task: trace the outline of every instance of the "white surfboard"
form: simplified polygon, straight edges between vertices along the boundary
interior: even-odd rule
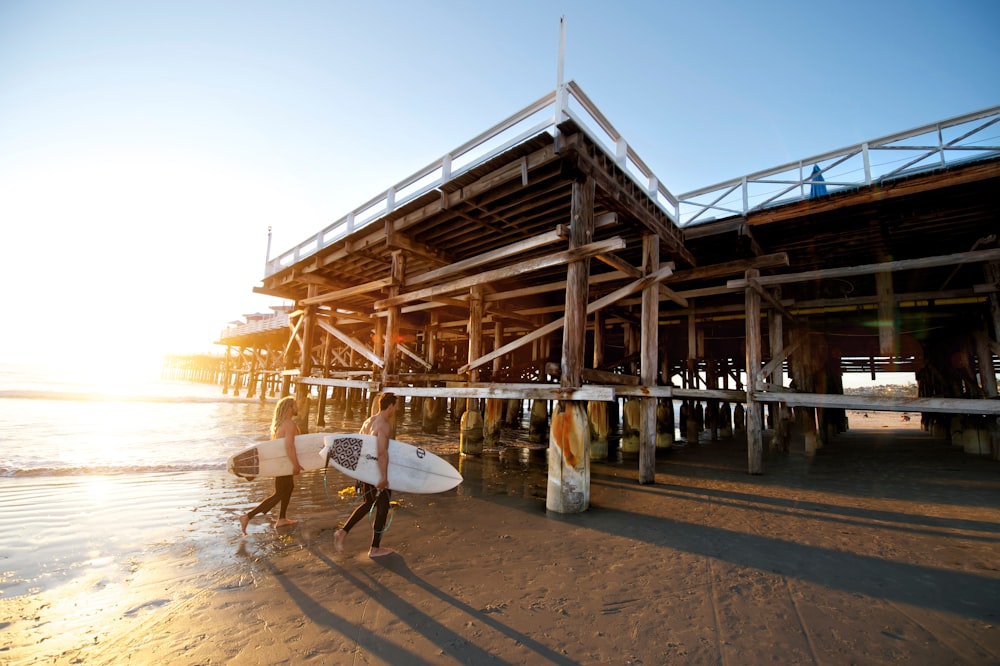
[[[452,489],[463,481],[463,477],[452,465],[432,452],[394,439],[389,439],[388,485],[391,490],[419,494],[439,493]],[[352,478],[374,485],[382,479],[377,462],[377,438],[372,435],[350,434],[328,435],[324,437],[325,445],[322,455],[325,459],[329,450],[329,464]]]
[[[284,438],[259,442],[245,450],[230,456],[227,462],[227,468],[230,473],[243,478],[268,477],[291,475],[293,470],[292,463],[286,452]],[[298,434],[295,439],[296,456],[304,470],[316,470],[325,467],[325,453],[320,454],[324,446],[324,433]]]

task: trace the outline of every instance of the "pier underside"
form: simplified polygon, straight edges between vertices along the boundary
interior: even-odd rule
[[[652,469],[657,401],[680,400],[747,409],[748,471],[759,474],[762,430],[781,429],[782,409],[765,426],[762,405],[795,407],[797,419],[813,419],[816,445],[841,428],[843,409],[878,409],[950,415],[985,415],[996,433],[996,371],[1000,248],[995,235],[1000,226],[996,194],[1000,189],[1000,158],[946,167],[681,228],[608,154],[569,120],[555,133],[535,136],[319,250],[268,275],[255,291],[295,301],[286,349],[271,352],[300,386],[322,385],[432,398],[524,399],[605,402],[622,398],[639,401],[640,468]],[[842,373],[915,372],[921,397],[879,402],[843,395]],[[222,344],[252,349],[255,338],[235,333]]]

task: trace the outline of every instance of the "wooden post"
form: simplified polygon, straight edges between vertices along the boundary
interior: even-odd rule
[[[548,452],[548,478],[546,504],[548,510],[560,513],[581,513],[589,507],[590,485],[590,430],[584,402],[577,401],[558,401],[553,413]],[[587,307],[589,287],[589,258],[569,263],[567,273],[560,383],[563,388],[581,387],[586,339]],[[571,198],[570,249],[588,244],[593,237],[595,184],[594,178],[586,177],[573,182]]]
[[[483,420],[478,408],[478,400],[469,400],[460,422],[460,454],[465,455],[481,455],[483,451]],[[470,289],[469,308],[468,337],[468,360],[470,364],[482,355],[482,338],[483,294],[482,287],[478,285]],[[478,382],[479,372],[478,368],[469,369],[469,382]]]
[[[774,447],[779,451],[787,453],[789,449],[789,431],[788,424],[783,417],[785,409],[784,403],[772,403],[770,408],[774,410],[773,429]],[[778,358],[782,353],[784,348],[783,339],[783,315],[776,309],[770,309],[768,313],[769,343],[771,358]],[[783,386],[784,380],[783,365],[777,365],[772,374],[771,383],[776,386]],[[774,290],[773,296],[780,302],[781,293],[780,286]]]
[[[606,402],[590,401],[587,409],[590,422],[591,444],[590,454],[591,460],[603,460],[608,458],[608,411]],[[604,364],[604,314],[598,310],[594,315],[594,339],[593,368],[600,369]]]
[[[687,361],[687,388],[697,389],[697,360],[698,356],[697,343],[697,329],[693,302],[691,302],[691,310],[687,318],[687,340],[688,344]],[[685,404],[687,405],[687,412],[685,436],[686,440],[689,444],[698,444],[700,429],[696,413],[697,404],[689,399]]]
[[[231,346],[227,345],[225,359],[224,371],[222,384],[223,386],[223,395],[228,394],[228,385],[230,373]]]
[[[258,353],[256,348],[251,348],[251,363],[248,376],[246,397],[250,398],[254,397],[256,390],[256,382],[258,370]]]
[[[498,398],[490,398],[485,401],[485,407],[483,433],[484,446],[495,447],[499,445],[502,431],[504,407],[505,400]],[[494,351],[502,346],[503,332],[502,322],[494,322],[494,333],[493,337]],[[501,358],[499,357],[493,360],[493,376],[496,377],[500,371]]]
[[[640,381],[642,386],[652,387],[656,385],[658,370],[658,354],[659,284],[654,283],[642,291],[642,301],[640,343]],[[656,446],[657,402],[655,398],[648,397],[640,399],[640,450],[638,480],[640,484],[655,483],[655,456]],[[643,274],[648,275],[659,270],[659,237],[654,234],[643,234]]]
[[[755,394],[761,382],[761,354],[760,295],[753,287],[749,286],[745,289],[747,397],[746,403],[748,471],[751,474],[761,474],[763,470],[763,441],[762,418],[760,406],[755,398]],[[753,280],[759,276],[759,269],[750,269],[746,271],[746,280]]]
[[[816,388],[815,377],[816,353],[809,330],[805,328],[798,327],[791,330],[791,344],[798,349],[791,356],[792,375],[795,383],[795,390],[806,393],[815,392]],[[794,419],[803,435],[805,455],[809,457],[813,456],[818,446],[818,439],[815,409],[811,407],[799,406],[794,408]]]
[[[389,385],[390,377],[396,374],[397,368],[396,354],[399,332],[399,305],[388,307],[385,328],[383,362],[381,386]],[[405,257],[400,250],[394,250],[392,254],[392,284],[387,290],[389,297],[397,296],[399,292],[399,285],[403,283],[405,275]]]
[[[312,369],[312,352],[315,336],[316,305],[307,305],[303,312],[301,347],[299,374],[300,378],[309,377]],[[309,385],[297,381],[295,395],[298,408],[298,414],[297,423],[302,433],[308,433],[309,407]],[[309,285],[308,296],[315,296],[320,288],[316,285]]]
[[[327,403],[328,392],[330,387],[318,386],[319,394],[316,425],[321,428],[325,426],[325,414]],[[327,378],[331,362],[331,334],[325,333],[323,340],[322,376]]]
[[[547,401],[543,399],[536,399],[532,401],[529,417],[529,442],[534,443],[540,443],[545,442],[549,429],[548,424]]]
[[[896,352],[896,335],[895,331],[896,309],[894,296],[893,277],[891,272],[880,271],[875,274],[878,300],[878,316],[879,346],[880,354],[884,356],[893,356]]]

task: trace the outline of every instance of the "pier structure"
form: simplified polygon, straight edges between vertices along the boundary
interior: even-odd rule
[[[289,374],[285,372],[287,349],[294,341],[288,330],[290,306],[272,306],[270,313],[256,313],[244,315],[244,320],[233,321],[221,332],[218,344],[226,346],[226,351],[221,360],[221,382],[225,395],[231,391],[237,397],[242,389],[246,398],[258,397],[263,401],[268,395],[274,396],[280,391],[287,395],[291,380]]]
[[[445,401],[463,401],[461,452],[475,456],[495,438],[509,401],[531,404],[531,427],[549,443],[548,509],[567,513],[585,510],[589,502],[589,460],[607,454],[608,414],[622,404],[622,451],[637,457],[640,483],[653,483],[657,449],[671,446],[674,400],[681,401],[682,432],[746,436],[748,473],[763,473],[766,445],[781,450],[792,426],[801,429],[810,455],[846,427],[845,409],[921,412],[927,427],[950,437],[972,429],[986,452],[1000,459],[996,365],[1000,319],[1000,214],[996,194],[1000,189],[999,106],[824,154],[678,196],[673,195],[575,83],[570,81],[268,262],[258,293],[292,300],[280,353],[282,370],[303,399],[313,387],[386,391],[413,398],[430,433]],[[915,372],[921,396],[910,399],[875,399],[843,395],[843,373]]]

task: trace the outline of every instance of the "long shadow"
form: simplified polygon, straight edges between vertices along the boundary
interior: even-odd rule
[[[315,625],[327,628],[338,633],[348,642],[354,644],[361,644],[390,663],[400,663],[431,666],[434,662],[429,661],[417,653],[406,649],[379,635],[333,612],[291,581],[284,572],[267,558],[261,558],[254,565],[267,570],[274,580],[283,588],[290,598]],[[374,594],[374,590],[365,587],[356,578],[353,582],[369,594]]]
[[[402,598],[393,590],[379,581],[369,576],[369,582],[365,582],[318,550],[310,548],[311,552],[339,576],[356,587],[363,593],[378,601],[384,608],[401,620],[408,624],[423,637],[433,642],[445,653],[466,664],[508,663],[471,642],[464,636],[450,629]],[[395,566],[407,567],[403,559],[399,554],[374,561],[389,569]],[[391,654],[384,654],[371,644],[364,644],[370,651],[384,657],[391,663],[411,663],[396,661]],[[483,614],[473,610],[476,619],[485,621]],[[387,565],[386,559],[393,563]]]
[[[484,491],[469,492],[480,500],[572,525],[655,545],[730,562],[735,565],[768,571],[848,592],[889,599],[914,606],[994,621],[1000,616],[1000,579],[920,565],[901,563],[759,535],[751,535],[727,529],[602,507],[600,497],[594,493],[590,510],[581,514],[564,515],[545,512],[544,499],[494,491],[484,484]],[[929,528],[977,530],[994,534],[1000,530],[996,524],[979,521],[942,519],[889,512],[872,512],[859,508],[834,507],[821,503],[805,503],[810,510],[829,514],[821,517],[832,522],[868,520],[891,520]],[[708,495],[705,489],[653,484],[640,486],[629,477],[596,472],[598,482],[616,486],[615,491],[690,498],[691,493]],[[791,508],[801,508],[804,503],[723,491],[712,491],[715,497],[703,497],[700,501],[727,506],[738,506],[757,509],[762,501],[772,501],[776,513],[788,513]],[[930,530],[898,527],[900,531],[930,534],[937,539],[951,536]],[[726,472],[724,478],[746,480],[746,475]],[[532,469],[523,475],[537,477],[540,470]],[[465,477],[470,486],[476,486],[471,474]],[[867,523],[884,531],[890,526]],[[992,538],[981,535],[980,540],[992,542]],[[591,480],[594,484],[595,474],[592,468]]]
[[[804,512],[809,512],[810,519],[938,537],[947,536],[942,530],[961,530],[985,532],[1000,534],[1000,523],[954,518],[946,518],[848,506],[797,499],[780,498],[694,486],[683,486],[675,484],[662,484],[639,486],[610,475],[591,473],[592,485],[600,485],[627,489],[631,492],[645,492],[665,497],[670,496],[692,502],[754,509],[774,514],[802,517]],[[1000,542],[1000,538],[976,535],[962,534],[962,538],[990,543]],[[937,529],[920,529],[891,524],[873,525],[873,521],[904,524]]]
[[[494,663],[503,664],[509,663],[476,645],[403,599],[389,587],[369,575],[367,583],[311,545],[307,550],[345,581],[353,585],[362,593],[378,602],[391,613],[461,663],[476,664]],[[308,619],[315,624],[337,632],[346,640],[359,645],[389,662],[421,665],[434,663],[335,613],[294,583],[267,557],[254,560],[254,566],[264,569],[274,578]],[[538,663],[544,662],[566,666],[573,666],[575,662],[526,635],[511,628],[483,611],[477,610],[428,583],[413,572],[402,557],[397,554],[374,562],[410,583],[468,615],[484,625],[489,626],[534,653]],[[240,555],[248,557],[241,544]]]
[[[729,562],[735,565],[767,571],[843,591],[983,620],[997,621],[1000,616],[1000,580],[978,575],[889,561],[877,558],[676,520],[596,507],[583,514],[571,515],[548,514],[554,520],[622,537]]]
[[[537,658],[542,659],[549,663],[571,666],[576,663],[526,635],[510,628],[490,615],[478,610],[440,590],[415,574],[401,557],[383,558],[379,563],[386,569],[444,602],[473,617],[479,622],[490,627],[533,652]],[[474,655],[461,656],[463,663],[482,663],[474,659]],[[406,617],[401,613],[397,612],[398,617]]]

